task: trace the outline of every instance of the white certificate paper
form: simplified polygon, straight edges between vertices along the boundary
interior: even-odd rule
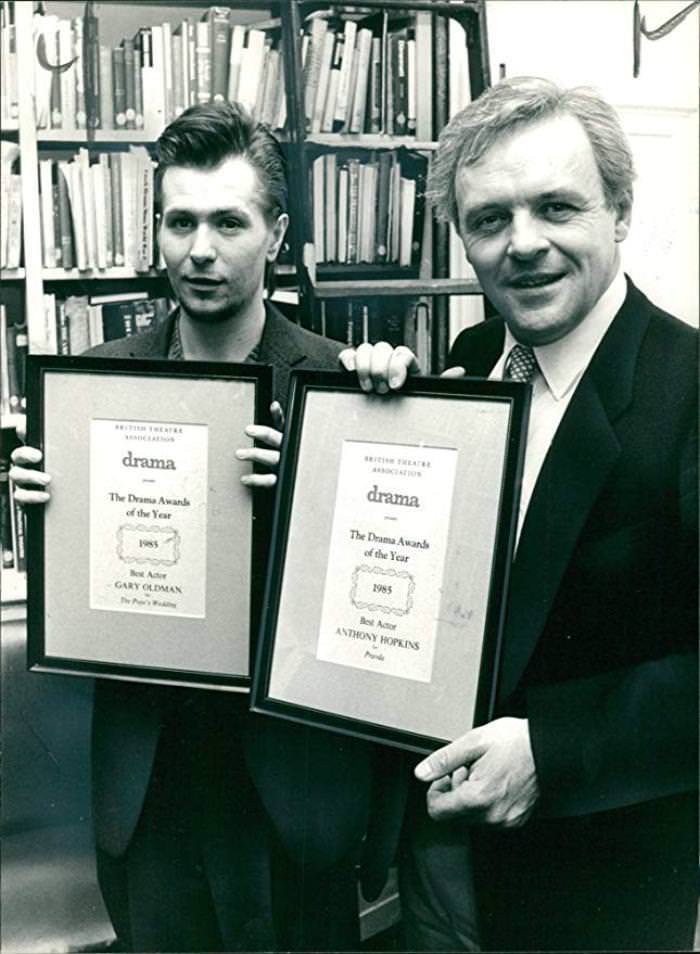
[[[91,609],[202,618],[206,615],[206,543],[208,426],[167,422],[94,419],[90,421],[90,605]]]
[[[450,515],[458,453],[455,448],[345,440],[342,447],[318,642],[316,655],[319,660],[423,682],[431,682]]]

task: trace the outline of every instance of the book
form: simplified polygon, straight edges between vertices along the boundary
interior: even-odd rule
[[[93,269],[97,267],[97,228],[95,198],[90,169],[90,156],[87,148],[79,148],[77,156],[77,164],[79,171],[79,187],[82,197],[83,224],[85,235],[86,259],[86,268]],[[74,215],[74,220],[78,216]]]
[[[247,42],[242,54],[239,85],[237,93],[237,101],[246,109],[251,112],[254,110],[257,99],[258,90],[264,64],[266,35],[263,30],[249,29],[246,37]]]
[[[164,115],[164,123],[166,124],[172,121],[174,117],[173,86],[171,28],[169,21],[163,21],[160,26],[162,41],[161,51],[162,55],[161,64],[161,85],[163,93]]]
[[[5,415],[10,413],[10,406],[9,402],[10,396],[9,378],[8,357],[8,332],[7,309],[4,303],[0,303],[0,414]]]
[[[197,89],[197,103],[207,103],[211,100],[212,84],[212,65],[209,24],[205,21],[198,21],[195,25],[195,34],[196,44],[195,48]]]
[[[88,297],[84,295],[72,295],[67,297],[63,303],[63,314],[65,321],[68,338],[68,354],[78,355],[87,350],[90,344],[88,313]]]
[[[346,164],[343,164],[338,171],[337,198],[338,202],[337,221],[337,261],[342,264],[347,262],[348,246],[348,169]]]
[[[353,133],[364,133],[367,102],[367,96],[372,38],[371,30],[364,28],[359,30],[357,41],[357,70],[350,117],[349,131]]]
[[[324,210],[325,214],[324,235],[324,242],[325,260],[330,262],[337,261],[337,231],[336,156],[335,152],[329,152],[324,155]]]
[[[87,129],[96,129],[101,127],[100,53],[99,40],[99,23],[92,4],[86,4],[83,21],[84,31],[84,59],[83,70],[86,125]]]
[[[377,134],[382,131],[383,109],[384,90],[383,83],[382,50],[382,39],[373,35],[371,43],[369,91],[369,132]]]
[[[173,87],[173,107],[175,117],[179,116],[185,109],[185,93],[182,57],[183,59],[183,40],[180,26],[172,35]]]
[[[335,33],[327,28],[323,41],[318,72],[317,83],[310,128],[312,133],[320,132],[325,109],[326,99],[328,95],[332,60],[335,43]]]
[[[13,173],[4,176],[7,188],[7,230],[6,241],[5,268],[11,270],[19,268],[21,264],[22,238],[22,208],[21,175],[17,173]]]
[[[103,166],[99,162],[89,167],[91,188],[94,201],[95,225],[95,259],[97,268],[103,270],[107,268],[107,228],[106,205],[106,195]]]
[[[228,72],[227,97],[228,101],[235,102],[238,100],[238,92],[240,75],[243,53],[246,37],[246,29],[244,25],[240,24],[235,24],[232,29],[230,42]]]
[[[388,236],[391,177],[391,169],[395,154],[383,150],[379,155],[378,160],[377,193],[377,207],[375,237],[375,262],[382,263],[387,262],[389,250]]]
[[[104,235],[106,267],[111,268],[114,264],[114,233],[112,187],[111,182],[111,173],[109,165],[109,154],[101,153],[98,159],[101,170],[101,188],[103,196]]]
[[[324,210],[325,188],[324,178],[325,168],[325,161],[324,156],[320,155],[313,160],[312,167],[313,224],[314,228],[314,237],[315,257],[316,263],[325,262],[325,221]]]
[[[111,213],[113,244],[113,262],[115,266],[123,266],[125,262],[125,248],[123,218],[122,171],[121,160],[123,156],[119,153],[110,153],[108,158],[110,177]]]
[[[66,18],[60,18],[58,24],[58,61],[64,68],[58,75],[60,86],[61,110],[61,123],[59,128],[69,133],[76,129],[76,112],[75,105],[76,95],[75,88],[78,65],[74,58],[73,39],[73,28],[71,20]]]
[[[351,264],[358,263],[358,226],[359,204],[359,186],[360,164],[358,159],[348,159],[348,214],[347,237],[347,253],[346,262]]]
[[[75,87],[74,91],[75,115],[75,129],[87,129],[87,119],[85,89],[85,68],[84,55],[85,47],[84,22],[82,16],[72,17],[73,45],[73,54],[75,69],[74,73]],[[65,108],[70,110],[70,102]]]
[[[118,130],[126,128],[126,110],[127,106],[126,95],[126,75],[125,52],[122,46],[112,49],[112,83],[113,105],[113,128]]]
[[[53,159],[39,159],[40,217],[42,244],[42,262],[44,268],[56,268],[56,253],[53,208],[53,190],[52,175]]]
[[[126,129],[136,129],[136,98],[134,64],[134,58],[135,52],[133,39],[125,38],[122,40],[124,73],[124,83],[125,89],[124,98],[125,108],[124,112],[125,116],[125,120],[124,125]]]
[[[348,114],[351,102],[352,91],[354,87],[351,83],[353,72],[353,67],[357,29],[356,21],[348,20],[344,24],[342,55],[334,115],[333,131],[337,132],[344,128],[348,119]]]
[[[114,130],[114,107],[112,65],[112,55],[110,47],[105,44],[100,44],[99,49],[100,98],[100,127],[105,130]]]
[[[227,73],[229,57],[229,22],[230,12],[228,7],[216,6],[210,8],[207,14],[210,26],[211,70],[211,100],[222,102],[226,100],[228,89],[228,77]]]
[[[304,90],[304,113],[306,120],[307,129],[311,130],[325,45],[325,40],[328,29],[328,21],[321,17],[317,16],[312,18],[311,24],[310,37],[307,50],[303,74]]]

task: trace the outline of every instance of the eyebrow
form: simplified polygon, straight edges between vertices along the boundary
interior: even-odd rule
[[[248,218],[248,212],[240,207],[232,206],[233,207],[217,208],[206,212],[206,217],[217,217],[227,215],[233,215]],[[188,206],[174,206],[165,208],[164,213],[166,217],[175,214],[196,216],[200,214],[198,210]]]
[[[569,187],[562,187],[537,194],[531,201],[538,203],[556,200],[557,201],[566,200],[579,203],[583,201],[581,193]],[[464,222],[468,223],[486,212],[497,211],[510,208],[510,201],[495,199],[467,208],[463,218]]]

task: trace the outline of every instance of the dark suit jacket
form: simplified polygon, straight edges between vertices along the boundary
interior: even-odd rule
[[[364,742],[262,716],[246,715],[236,729],[243,732],[247,767],[283,846],[311,872],[331,868],[359,844],[380,802],[382,786],[378,784],[374,769],[381,764],[389,801],[399,773],[391,773],[391,756]],[[115,858],[123,854],[136,826],[150,777],[165,701],[175,690],[97,679],[93,721],[93,805],[98,847]],[[285,318],[268,302],[266,321],[259,352],[259,361],[274,366],[274,397],[286,406],[291,371],[295,368],[338,369],[339,344],[309,333]],[[166,358],[173,324],[172,317],[163,327],[126,339],[109,342],[88,353],[101,357]],[[377,830],[376,821],[371,826],[375,836],[367,852],[366,884],[370,893],[377,893],[385,879],[401,814],[399,806]],[[236,766],[223,784],[236,785]]]
[[[643,949],[687,944],[692,938],[697,830],[695,800],[686,794],[697,785],[697,661],[695,655],[697,616],[697,337],[694,330],[658,309],[628,280],[628,294],[578,386],[547,455],[527,512],[511,576],[497,715],[527,716],[541,794],[537,812],[522,830],[508,832],[475,831],[485,941],[496,949]],[[464,366],[470,375],[487,376],[503,349],[504,323],[495,319],[459,335],[448,364]]]

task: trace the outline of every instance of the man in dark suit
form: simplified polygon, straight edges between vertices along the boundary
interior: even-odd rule
[[[248,714],[248,699],[222,693],[96,680],[92,746],[92,790],[100,887],[122,946],[134,951],[345,950],[359,947],[356,872],[380,787],[375,769],[391,760],[367,743]],[[288,224],[286,166],[281,148],[271,133],[234,104],[214,104],[190,108],[164,131],[158,142],[157,190],[160,201],[159,243],[179,306],[165,324],[131,338],[110,342],[90,352],[99,356],[265,362],[273,365],[275,402],[272,409],[279,426],[292,368],[337,368],[338,345],[295,326],[263,297],[265,278],[278,253]],[[27,447],[15,451],[13,473],[17,498],[25,503],[46,503],[48,475],[31,468],[42,459],[38,450]],[[393,839],[389,836],[382,851],[384,827],[372,822],[373,837],[366,842],[366,883],[377,893],[385,875]],[[246,433],[268,446],[236,450],[238,458],[275,467],[281,435],[277,429],[251,424]],[[253,488],[273,485],[274,473],[243,476]]]
[[[402,901],[411,950],[603,950],[690,949],[696,912],[697,787],[697,334],[652,304],[621,271],[619,247],[630,225],[633,173],[631,153],[614,111],[592,90],[561,90],[543,79],[507,80],[486,92],[451,121],[441,136],[429,184],[437,210],[456,225],[485,293],[500,316],[459,334],[449,355],[450,373],[530,381],[533,389],[524,468],[516,554],[512,568],[495,718],[469,731],[416,765],[415,775],[430,787],[414,809],[404,853]],[[366,390],[399,388],[416,361],[410,352],[383,344],[348,356]]]

